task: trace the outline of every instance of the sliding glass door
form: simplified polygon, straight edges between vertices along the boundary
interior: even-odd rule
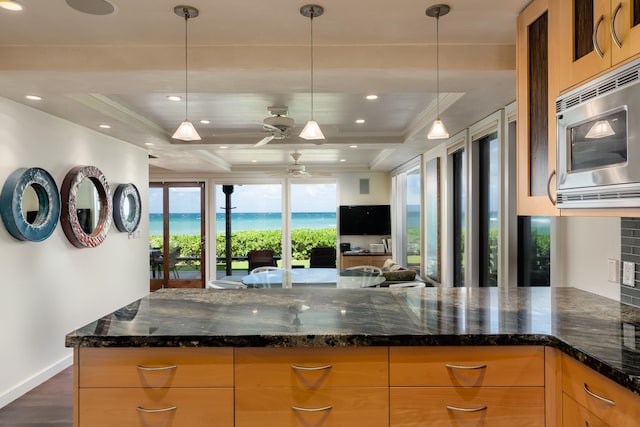
[[[150,287],[152,291],[166,287],[204,287],[205,250],[204,201],[204,183],[150,183],[149,195],[150,235]]]

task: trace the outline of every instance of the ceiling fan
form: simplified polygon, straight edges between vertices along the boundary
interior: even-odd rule
[[[292,177],[301,178],[307,178],[312,176],[306,169],[305,165],[299,164],[298,165],[298,161],[301,156],[301,154],[297,152],[290,153],[295,163],[290,165],[287,167],[287,175]]]
[[[277,107],[271,106],[267,108],[271,114],[271,116],[264,119],[262,125],[264,131],[270,132],[270,134],[261,139],[258,143],[255,144],[256,147],[262,146],[267,144],[274,139],[283,139],[287,137],[289,129],[293,127],[294,123],[294,119],[286,116],[288,109],[287,107]]]

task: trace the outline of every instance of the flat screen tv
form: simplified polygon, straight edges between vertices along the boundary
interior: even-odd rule
[[[362,205],[344,206],[339,207],[339,235],[391,235],[391,230],[390,205]]]

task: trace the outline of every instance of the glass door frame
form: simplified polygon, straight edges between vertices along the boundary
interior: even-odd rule
[[[163,288],[204,288],[205,283],[206,261],[206,232],[205,209],[206,203],[205,199],[206,191],[206,187],[205,182],[166,182],[149,182],[149,189],[157,188],[161,188],[163,200],[162,204],[163,226],[163,243],[162,256],[164,261],[162,265],[162,269],[163,273],[161,278],[150,278],[150,290],[153,291]],[[200,188],[200,234],[201,238],[200,245],[200,277],[196,279],[189,279],[171,278],[169,260],[170,243],[169,208],[169,193],[171,188],[188,188]]]

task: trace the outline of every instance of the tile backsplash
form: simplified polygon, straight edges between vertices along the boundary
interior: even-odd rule
[[[623,217],[621,220],[621,261],[620,265],[621,291],[621,302],[640,307],[640,268],[640,218],[631,218]],[[622,284],[623,268],[624,261],[634,263],[634,285],[633,287]]]

